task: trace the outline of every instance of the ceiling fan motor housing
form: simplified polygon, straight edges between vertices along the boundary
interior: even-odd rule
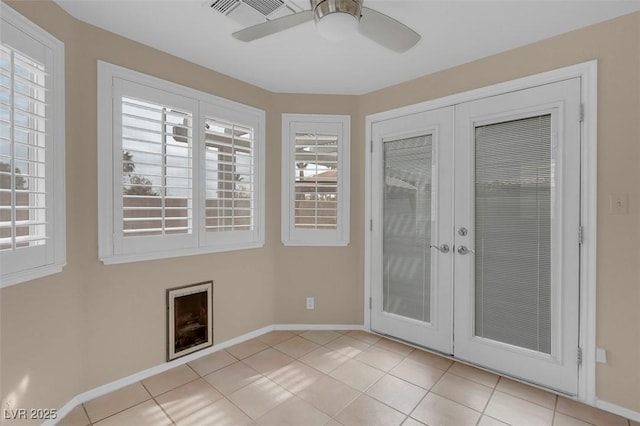
[[[311,0],[311,4],[315,21],[317,22],[322,18],[330,14],[338,12],[350,14],[358,21],[360,20],[363,4],[363,0]]]

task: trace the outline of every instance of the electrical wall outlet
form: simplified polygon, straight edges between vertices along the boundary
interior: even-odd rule
[[[315,308],[315,298],[313,297],[307,297],[306,300],[306,309],[309,310],[314,310]]]

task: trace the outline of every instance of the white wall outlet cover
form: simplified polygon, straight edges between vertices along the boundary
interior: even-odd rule
[[[618,193],[616,194],[610,194],[610,213],[616,215],[624,215],[628,214],[628,193]]]
[[[598,347],[596,349],[596,362],[599,363],[607,363],[607,353],[606,349]]]
[[[307,297],[306,300],[306,309],[311,310],[313,310],[315,306],[315,301],[314,297]]]

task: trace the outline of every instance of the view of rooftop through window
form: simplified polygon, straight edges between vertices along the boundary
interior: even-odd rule
[[[122,104],[122,158],[123,236],[141,236],[192,233],[194,201],[192,176],[193,166],[193,119],[191,113],[146,101],[123,97]],[[204,159],[205,227],[207,232],[253,230],[254,176],[254,131],[249,127],[228,122],[207,116],[204,123],[205,131]]]
[[[254,173],[254,131],[249,127],[207,117],[205,121],[205,162],[206,222],[205,227],[208,232],[243,230],[252,230],[254,226],[253,207],[255,190]]]
[[[338,213],[337,192],[338,160],[338,136],[330,134],[306,133],[296,133],[295,148],[295,227],[299,229],[336,229]]]
[[[123,230],[124,236],[141,236],[192,233],[192,184],[191,180],[192,166],[192,114],[169,107],[126,97],[122,98],[122,142]]]

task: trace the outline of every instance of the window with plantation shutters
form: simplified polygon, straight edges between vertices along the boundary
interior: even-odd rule
[[[100,257],[105,264],[146,260],[259,247],[264,244],[262,147],[264,143],[264,112],[259,110],[99,61],[99,185],[99,227]]]
[[[350,116],[310,115],[285,114],[283,118],[283,213],[282,240],[285,245],[347,245],[349,241],[349,168]]]
[[[64,142],[63,114],[55,108],[63,108],[63,69],[62,65],[63,49],[62,44],[2,3],[1,15],[0,72],[0,255],[2,276],[0,280],[3,287],[60,271],[65,262],[64,243]]]

